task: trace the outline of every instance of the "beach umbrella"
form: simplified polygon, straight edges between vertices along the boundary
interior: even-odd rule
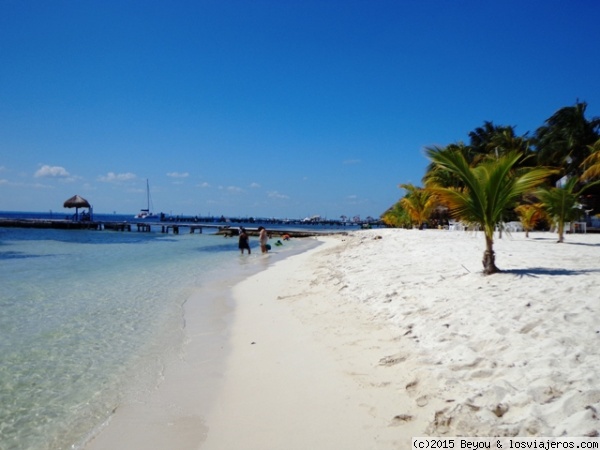
[[[77,220],[78,214],[78,208],[91,208],[91,206],[87,200],[82,197],[78,195],[75,195],[65,201],[63,206],[66,208],[76,208],[76,212],[75,216]]]

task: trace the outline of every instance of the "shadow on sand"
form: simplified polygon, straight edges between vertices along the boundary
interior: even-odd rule
[[[600,247],[600,243],[596,243],[574,242],[570,242],[566,236],[564,242],[560,243],[562,245],[587,246],[585,247]],[[528,238],[533,241],[546,242],[553,242],[558,244],[558,239],[556,238],[538,237],[534,237],[532,238]]]
[[[582,275],[592,273],[600,273],[600,269],[571,269],[555,268],[533,267],[535,268],[516,269],[502,270],[502,273],[513,274],[522,277],[528,276],[535,277],[545,275],[554,276],[577,275]]]

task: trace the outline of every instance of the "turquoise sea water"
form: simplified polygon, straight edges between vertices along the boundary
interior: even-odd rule
[[[178,351],[184,339],[184,305],[192,292],[200,291],[216,278],[230,277],[235,280],[267,267],[254,239],[252,256],[240,256],[236,240],[210,234],[184,234],[176,236],[153,233],[71,230],[0,229],[0,450],[53,449],[79,448],[92,431],[105,421],[123,397],[152,385],[159,376],[165,359]],[[282,257],[296,253],[314,245],[315,240],[294,240],[274,248],[267,265]]]

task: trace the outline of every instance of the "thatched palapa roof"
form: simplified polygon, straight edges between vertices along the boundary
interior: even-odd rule
[[[91,206],[87,200],[82,197],[78,195],[76,195],[64,201],[64,207],[67,208],[90,208]]]

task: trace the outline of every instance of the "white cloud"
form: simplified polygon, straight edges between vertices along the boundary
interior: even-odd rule
[[[204,182],[200,184],[199,183],[198,187],[205,188],[211,187],[210,186],[210,184],[208,182]]]
[[[182,173],[176,172],[168,172],[167,175],[168,177],[177,178],[185,178],[189,177],[189,173],[187,172]]]
[[[227,191],[232,192],[238,193],[239,192],[243,192],[243,189],[239,187],[235,186],[228,186],[226,189]]]
[[[277,191],[272,191],[268,192],[268,197],[278,199],[289,199],[289,196],[282,194]]]
[[[103,182],[120,182],[132,180],[136,178],[136,175],[132,173],[125,173],[117,174],[113,172],[109,172],[104,176],[100,176],[98,179]]]
[[[351,160],[347,160],[343,161],[344,166],[345,165],[349,165],[360,164],[361,162],[361,160],[357,159],[349,159]]]
[[[250,184],[250,187],[253,188],[260,188],[261,186],[261,185],[255,182],[254,182]]]
[[[65,168],[60,166],[55,166],[43,165],[35,172],[34,176],[37,178],[68,178],[71,176]]]

